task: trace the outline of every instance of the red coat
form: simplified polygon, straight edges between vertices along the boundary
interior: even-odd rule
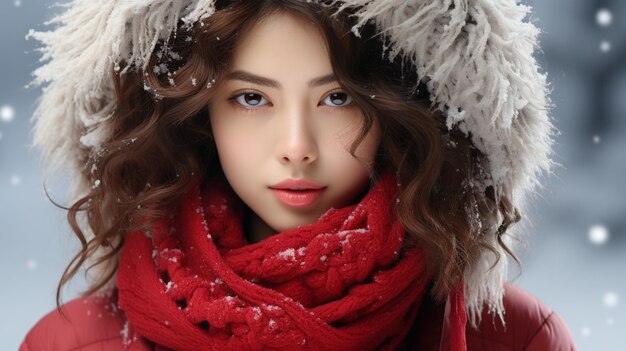
[[[569,351],[575,349],[570,333],[561,318],[547,306],[520,288],[512,285],[507,285],[504,296],[506,332],[497,318],[495,325],[491,316],[485,311],[478,331],[468,326],[466,331],[468,351],[498,351],[515,350],[538,351]],[[55,309],[40,320],[29,332],[20,347],[20,351],[74,350],[89,351],[110,351],[123,350],[121,331],[124,326],[124,314],[117,309],[116,295],[111,294],[84,298],[77,298],[64,305],[64,311],[72,322],[68,324]],[[439,305],[427,298],[423,304],[408,341],[410,350],[439,350],[439,345],[443,319],[444,305]],[[145,350],[164,350],[152,345],[146,345]]]

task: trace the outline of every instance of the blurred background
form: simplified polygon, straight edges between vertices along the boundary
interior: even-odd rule
[[[556,161],[562,164],[538,198],[532,212],[533,223],[529,248],[520,254],[523,264],[522,272],[514,271],[511,279],[554,309],[565,320],[580,350],[626,350],[626,227],[626,0],[550,0],[546,1],[524,1],[535,8],[531,20],[542,29],[542,50],[537,57],[552,83],[553,118],[561,132],[555,145]],[[0,265],[5,271],[5,280],[0,286],[0,350],[16,350],[29,329],[45,314],[54,308],[56,286],[63,270],[79,246],[66,223],[64,211],[53,206],[44,195],[40,156],[30,145],[32,137],[30,120],[41,89],[24,88],[31,78],[30,72],[38,66],[37,41],[24,39],[29,29],[44,30],[43,22],[59,11],[52,1],[3,0],[0,4],[0,166]],[[65,205],[67,180],[62,177],[46,180],[52,198]],[[64,302],[74,298],[85,285],[81,275],[64,290]]]

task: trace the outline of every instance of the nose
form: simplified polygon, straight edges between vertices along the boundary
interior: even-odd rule
[[[306,112],[301,110],[288,113],[282,118],[277,119],[279,124],[277,127],[279,136],[276,146],[276,158],[283,164],[290,164],[300,166],[308,165],[316,161],[319,156],[319,150],[315,131],[307,120]]]

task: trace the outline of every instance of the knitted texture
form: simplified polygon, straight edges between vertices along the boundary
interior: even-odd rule
[[[404,231],[392,214],[397,189],[392,173],[387,171],[359,204],[328,211],[314,223],[280,233],[254,244],[248,244],[243,234],[241,206],[225,182],[216,182],[202,193],[197,186],[185,197],[175,218],[158,222],[148,236],[141,232],[130,233],[124,246],[118,275],[119,305],[128,318],[127,343],[130,349],[142,338],[130,338],[134,333],[165,347],[178,350],[395,350],[408,334],[432,274],[425,268],[423,252],[419,248],[403,249]],[[452,316],[453,334],[457,339],[452,350],[464,350],[465,312],[461,293]]]

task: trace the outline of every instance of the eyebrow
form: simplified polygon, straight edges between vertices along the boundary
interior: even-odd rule
[[[259,85],[261,85],[279,89],[283,88],[280,83],[272,79],[260,76],[244,71],[238,70],[230,73],[224,78],[227,80],[239,80]],[[337,76],[333,73],[327,75],[314,78],[308,82],[308,86],[311,88],[328,84],[337,81]]]

